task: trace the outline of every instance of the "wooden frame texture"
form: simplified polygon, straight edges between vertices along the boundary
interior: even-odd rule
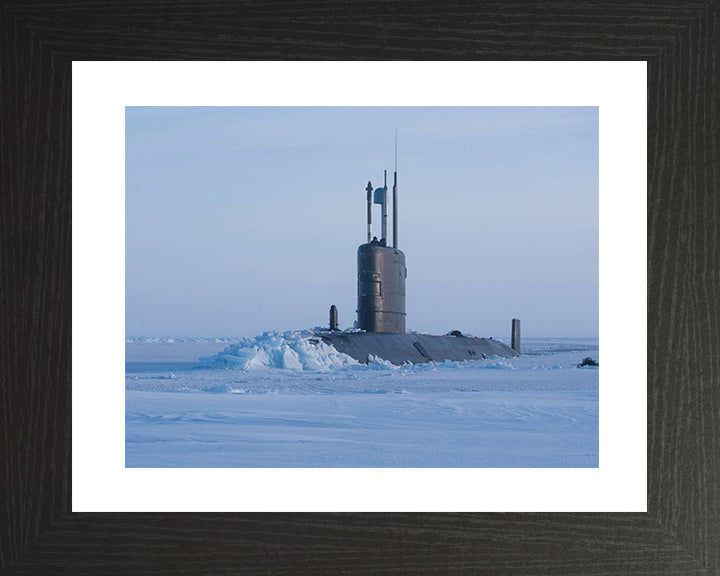
[[[95,2],[7,0],[0,5],[0,515],[0,571],[9,574],[79,574],[396,573],[561,574],[720,574],[720,100],[720,1],[609,0],[525,2],[341,1],[135,0]],[[141,60],[190,59],[647,60],[648,66],[648,513],[408,514],[71,514],[71,61],[76,60]]]

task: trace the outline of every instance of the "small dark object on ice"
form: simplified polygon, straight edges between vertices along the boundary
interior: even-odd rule
[[[599,367],[599,363],[598,363],[591,358],[589,357],[585,357],[582,362],[577,365],[578,368],[585,366]]]

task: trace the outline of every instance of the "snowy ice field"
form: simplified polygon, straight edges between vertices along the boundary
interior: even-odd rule
[[[598,339],[524,339],[522,356],[514,359],[492,359],[453,363],[393,366],[380,360],[364,366],[328,347],[308,344],[305,332],[269,333],[250,339],[126,339],[126,467],[598,467],[598,403],[599,369],[575,367],[587,355],[599,361]]]

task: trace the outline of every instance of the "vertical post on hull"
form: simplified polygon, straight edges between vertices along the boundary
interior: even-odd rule
[[[371,182],[369,181],[366,188],[367,194],[367,242],[370,243],[372,238],[372,196],[373,188]]]
[[[521,353],[520,330],[520,319],[512,319],[511,342],[511,348],[520,355]]]
[[[331,305],[329,315],[329,327],[330,331],[339,331],[338,324],[338,311],[336,305]]]

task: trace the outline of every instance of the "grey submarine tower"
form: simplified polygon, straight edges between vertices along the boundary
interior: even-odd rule
[[[316,332],[314,336],[362,363],[368,363],[373,356],[396,364],[472,360],[494,357],[514,357],[520,354],[520,320],[512,320],[512,343],[510,347],[500,341],[466,335],[455,329],[446,335],[432,335],[406,331],[406,295],[405,286],[407,274],[405,255],[398,247],[398,198],[397,169],[395,169],[392,193],[393,225],[393,246],[388,246],[388,191],[386,170],[383,186],[374,189],[370,181],[367,185],[367,242],[359,246],[357,252],[357,331],[345,332],[338,329],[338,312],[335,306],[330,307],[330,329]],[[381,236],[379,240],[372,235],[372,204],[381,204]]]

